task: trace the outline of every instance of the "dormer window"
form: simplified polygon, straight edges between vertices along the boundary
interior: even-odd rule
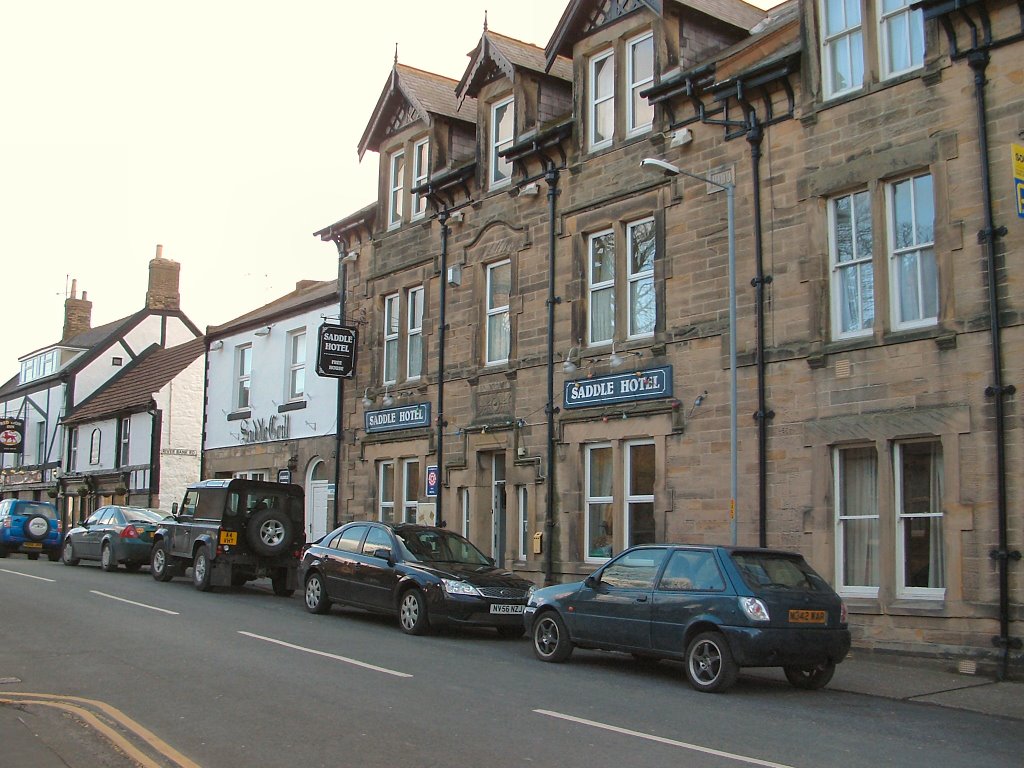
[[[402,223],[404,195],[405,155],[404,151],[397,151],[390,158],[389,187],[388,228],[392,229],[398,227]]]
[[[493,104],[491,111],[490,132],[490,178],[489,187],[493,189],[507,185],[511,182],[512,165],[508,160],[499,157],[499,153],[512,145],[514,134],[514,101],[512,97]]]
[[[26,384],[38,379],[51,375],[58,370],[59,350],[51,350],[23,361],[20,366],[19,385]]]
[[[427,182],[429,173],[428,159],[429,155],[429,140],[424,139],[413,144],[412,190]],[[427,200],[425,196],[413,193],[411,203],[411,218],[415,220],[423,217],[427,209]]]
[[[588,149],[593,150],[600,149],[611,145],[614,131],[614,51],[608,51],[591,58],[589,70],[588,119]]]
[[[654,84],[654,42],[652,33],[647,33],[626,43],[627,58],[628,111],[627,118],[627,135],[632,136],[649,130],[653,124],[654,108],[648,101],[640,96],[640,92]]]

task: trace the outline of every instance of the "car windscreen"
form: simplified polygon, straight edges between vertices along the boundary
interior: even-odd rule
[[[18,504],[14,508],[13,513],[17,515],[29,516],[40,515],[52,520],[57,520],[56,510],[52,505],[44,503],[37,503],[30,502]]]
[[[153,523],[161,522],[168,516],[164,513],[159,511],[142,508],[136,508],[126,507],[121,509],[128,522]]]
[[[801,557],[782,553],[760,552],[733,552],[731,557],[743,579],[750,588],[755,591],[767,588],[820,592],[832,590],[828,585]]]
[[[429,530],[407,530],[395,532],[403,549],[403,555],[405,559],[423,562],[453,563],[479,566],[490,566],[490,561],[472,543],[458,535],[448,532]]]

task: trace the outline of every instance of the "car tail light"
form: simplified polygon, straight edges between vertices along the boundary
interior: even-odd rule
[[[139,532],[133,524],[128,524],[120,533],[121,538],[130,539],[135,538],[139,538]]]
[[[6,528],[10,528],[11,526],[11,521],[9,517],[5,517],[2,522],[2,527]]]
[[[840,610],[840,623],[844,624],[848,624],[848,610],[845,601],[840,600],[841,609]]]
[[[767,607],[763,601],[757,598],[749,597],[739,597],[738,599],[741,608],[747,617],[753,621],[764,622],[768,622],[770,619]]]

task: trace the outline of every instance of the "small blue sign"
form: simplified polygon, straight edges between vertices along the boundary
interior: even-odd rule
[[[411,428],[430,426],[430,403],[424,403],[393,408],[364,412],[364,428],[367,433],[376,433]]]
[[[435,497],[438,495],[439,479],[439,469],[437,465],[431,465],[427,467],[426,474],[426,497]]]
[[[672,367],[666,366],[627,373],[568,381],[564,385],[564,405],[567,409],[598,406],[671,397],[673,392]]]

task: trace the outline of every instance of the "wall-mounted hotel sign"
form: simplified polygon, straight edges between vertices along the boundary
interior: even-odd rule
[[[661,367],[626,373],[567,381],[564,385],[564,406],[569,409],[607,405],[671,397],[673,393],[672,366]]]
[[[364,412],[364,428],[367,433],[375,433],[401,429],[430,426],[430,403],[419,404]]]
[[[23,449],[24,435],[24,420],[18,418],[2,417],[0,420],[0,453],[21,453]]]

